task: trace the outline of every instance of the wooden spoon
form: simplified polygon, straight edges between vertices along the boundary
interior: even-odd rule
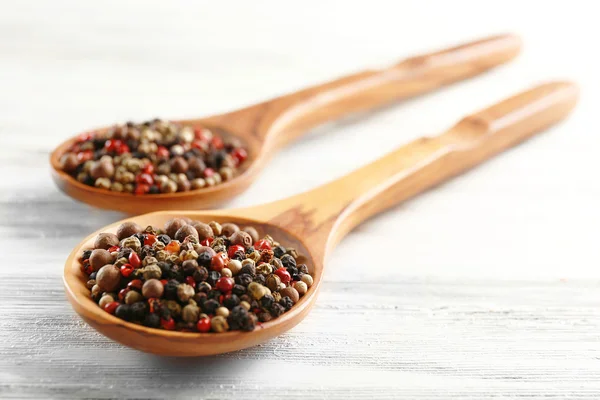
[[[440,136],[421,138],[346,176],[310,191],[272,203],[244,209],[205,211],[162,211],[130,218],[110,225],[89,236],[74,249],[67,260],[64,271],[64,282],[69,301],[84,320],[104,335],[130,347],[157,354],[176,356],[200,356],[228,352],[249,347],[265,341],[290,329],[305,317],[315,302],[322,278],[324,262],[329,251],[354,227],[371,216],[436,185],[523,141],[565,117],[577,102],[578,91],[574,83],[556,82],[539,86],[465,118]],[[269,233],[287,247],[294,247],[304,255],[315,283],[291,310],[280,317],[259,326],[252,332],[200,333],[186,333],[152,329],[124,321],[109,314],[92,301],[77,259],[84,250],[92,247],[95,236],[101,232],[114,232],[123,221],[134,221],[143,226],[151,225],[162,226],[169,218],[183,216],[207,222],[211,220],[256,226],[262,234]]]
[[[511,34],[493,37],[431,54],[408,59],[390,68],[366,71],[222,115],[178,122],[194,126],[204,126],[222,134],[236,136],[244,142],[248,150],[249,156],[240,172],[234,179],[214,187],[186,192],[138,196],[95,188],[81,183],[60,169],[59,159],[75,141],[75,137],[59,145],[50,156],[54,180],[60,189],[73,198],[97,207],[117,210],[132,214],[171,209],[199,209],[213,207],[243,192],[254,180],[269,158],[276,150],[317,125],[351,113],[373,109],[395,101],[427,92],[450,83],[476,75],[510,60],[516,56],[520,49],[520,40]]]

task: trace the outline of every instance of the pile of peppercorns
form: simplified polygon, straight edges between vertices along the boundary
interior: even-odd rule
[[[136,195],[181,192],[214,186],[231,179],[248,156],[240,141],[235,138],[224,138],[205,128],[186,126],[163,120],[156,119],[139,124],[129,123],[112,127],[106,132],[87,133],[79,136],[77,140],[61,158],[60,163],[62,169],[84,184],[116,192],[135,193]]]
[[[284,247],[267,234],[262,240],[254,227],[240,228],[237,224],[211,222],[207,224],[185,218],[174,218],[167,222],[162,231],[150,226],[145,229],[132,221],[121,224],[116,233],[100,233],[95,240],[93,249],[84,251],[80,260],[82,270],[88,277],[87,286],[91,291],[91,297],[105,311],[122,319],[154,328],[195,332],[224,332],[230,330],[252,331],[259,322],[267,322],[289,310],[314,283],[306,264],[297,264],[298,255],[295,249]]]

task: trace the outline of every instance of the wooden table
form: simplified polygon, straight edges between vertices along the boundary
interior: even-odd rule
[[[582,2],[539,6],[532,3],[456,1],[425,5],[420,2],[243,2],[74,1],[0,2],[0,229],[5,257],[0,264],[0,398],[198,398],[291,399],[554,398],[591,399],[600,397],[600,256],[598,251],[600,190],[597,123],[600,64],[592,40],[600,34],[593,10]],[[191,117],[228,110],[359,69],[505,30],[523,34],[525,53],[516,62],[487,75],[386,110],[319,129],[275,157],[259,182],[228,206],[250,205],[297,193],[338,176],[421,134],[438,132],[463,115],[545,79],[568,77],[578,81],[583,89],[582,103],[569,121],[480,168],[357,228],[330,257],[321,294],[312,314],[292,331],[262,346],[217,357],[189,360],[161,358],[130,350],[103,338],[81,321],[66,302],[61,281],[63,263],[72,247],[85,235],[123,216],[93,209],[61,195],[49,180],[48,152],[65,137],[92,127],[131,119]]]

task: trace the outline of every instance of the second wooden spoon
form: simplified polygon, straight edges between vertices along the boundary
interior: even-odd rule
[[[365,71],[229,113],[200,119],[178,121],[186,125],[207,127],[226,135],[232,135],[241,139],[248,149],[249,156],[240,173],[231,180],[213,187],[190,191],[167,194],[135,195],[99,189],[79,182],[60,168],[60,158],[75,141],[76,137],[64,142],[55,149],[50,158],[54,179],[59,188],[71,197],[96,207],[117,210],[132,214],[169,209],[201,209],[216,206],[244,191],[254,180],[274,151],[319,124],[339,118],[347,114],[377,108],[395,101],[425,93],[445,85],[479,74],[514,58],[520,50],[520,39],[511,35],[501,35],[422,56],[407,59],[389,68]]]

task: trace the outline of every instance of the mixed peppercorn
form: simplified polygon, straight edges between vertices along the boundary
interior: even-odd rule
[[[76,141],[60,159],[61,168],[82,183],[111,191],[133,193],[137,195],[180,192],[205,188],[217,185],[232,178],[247,158],[247,152],[237,138],[223,137],[205,128],[186,126],[163,120],[156,119],[138,124],[130,122],[123,125],[117,125],[105,132],[94,132],[80,135]]]
[[[88,278],[87,286],[91,291],[91,297],[105,311],[122,319],[154,328],[195,332],[224,332],[230,330],[252,331],[258,323],[269,321],[288,311],[314,283],[306,264],[297,263],[298,255],[295,249],[284,247],[268,235],[261,238],[254,227],[241,227],[232,223],[205,223],[184,218],[174,218],[166,223],[163,230],[150,226],[144,228],[133,222],[122,223],[115,234],[103,232],[97,236],[92,249],[84,251],[80,260],[82,269]]]

